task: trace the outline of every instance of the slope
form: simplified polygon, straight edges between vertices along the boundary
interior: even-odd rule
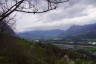
[[[75,50],[59,49],[58,47],[48,44],[36,43],[32,43],[27,41],[23,39],[17,38],[19,37],[15,37],[2,33],[0,33],[0,64],[73,64],[71,63],[76,64],[95,64],[96,62],[94,62],[95,60],[95,56],[93,56],[85,52],[75,51]],[[87,56],[84,56],[85,55]],[[77,59],[79,60],[76,60]]]
[[[69,37],[74,38],[83,38],[88,39],[86,38],[93,39],[91,38],[96,39],[96,24],[90,24],[82,26],[74,25],[71,27],[66,31],[60,34],[60,37],[65,38],[71,38]]]

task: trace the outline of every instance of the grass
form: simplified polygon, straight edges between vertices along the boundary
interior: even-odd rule
[[[96,48],[94,47],[85,47],[84,49],[88,51],[92,51],[92,52],[96,51]]]
[[[72,50],[61,49],[53,45],[44,43],[43,44],[41,43],[35,43],[29,42],[23,39],[17,38],[19,37],[15,37],[2,33],[0,33],[0,64],[96,64],[96,62],[90,59],[96,59],[94,58],[90,58],[93,56],[89,55],[88,55],[85,53]],[[85,54],[89,57],[87,58],[88,57],[83,57],[84,53]]]

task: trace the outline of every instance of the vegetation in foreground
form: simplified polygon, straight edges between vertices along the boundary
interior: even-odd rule
[[[1,33],[0,34],[0,64],[96,64],[95,60],[96,58],[96,57],[89,54],[85,52],[81,51],[77,51],[65,49],[60,49],[57,47],[53,45],[41,43],[34,43],[26,41],[26,40],[15,37],[13,37],[9,35]]]

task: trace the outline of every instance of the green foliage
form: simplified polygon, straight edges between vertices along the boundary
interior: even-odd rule
[[[88,59],[83,58],[83,54],[72,50],[66,50],[60,49],[57,47],[53,45],[44,43],[43,44],[41,43],[34,43],[26,41],[26,40],[15,37],[13,37],[9,35],[1,33],[0,34],[0,64],[95,64],[96,62],[93,61]],[[79,60],[76,60],[77,59]]]
[[[94,63],[91,61],[90,61],[83,59],[76,59],[75,62],[75,64],[96,64]]]

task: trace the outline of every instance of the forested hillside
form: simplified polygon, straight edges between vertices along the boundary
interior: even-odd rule
[[[66,49],[61,49],[55,46],[50,44],[38,43],[29,42],[23,39],[17,38],[19,37],[15,37],[2,33],[0,33],[0,64],[94,64],[96,63],[95,60],[95,56],[92,55],[87,53],[88,52],[80,51],[71,50],[69,49],[70,50]]]

